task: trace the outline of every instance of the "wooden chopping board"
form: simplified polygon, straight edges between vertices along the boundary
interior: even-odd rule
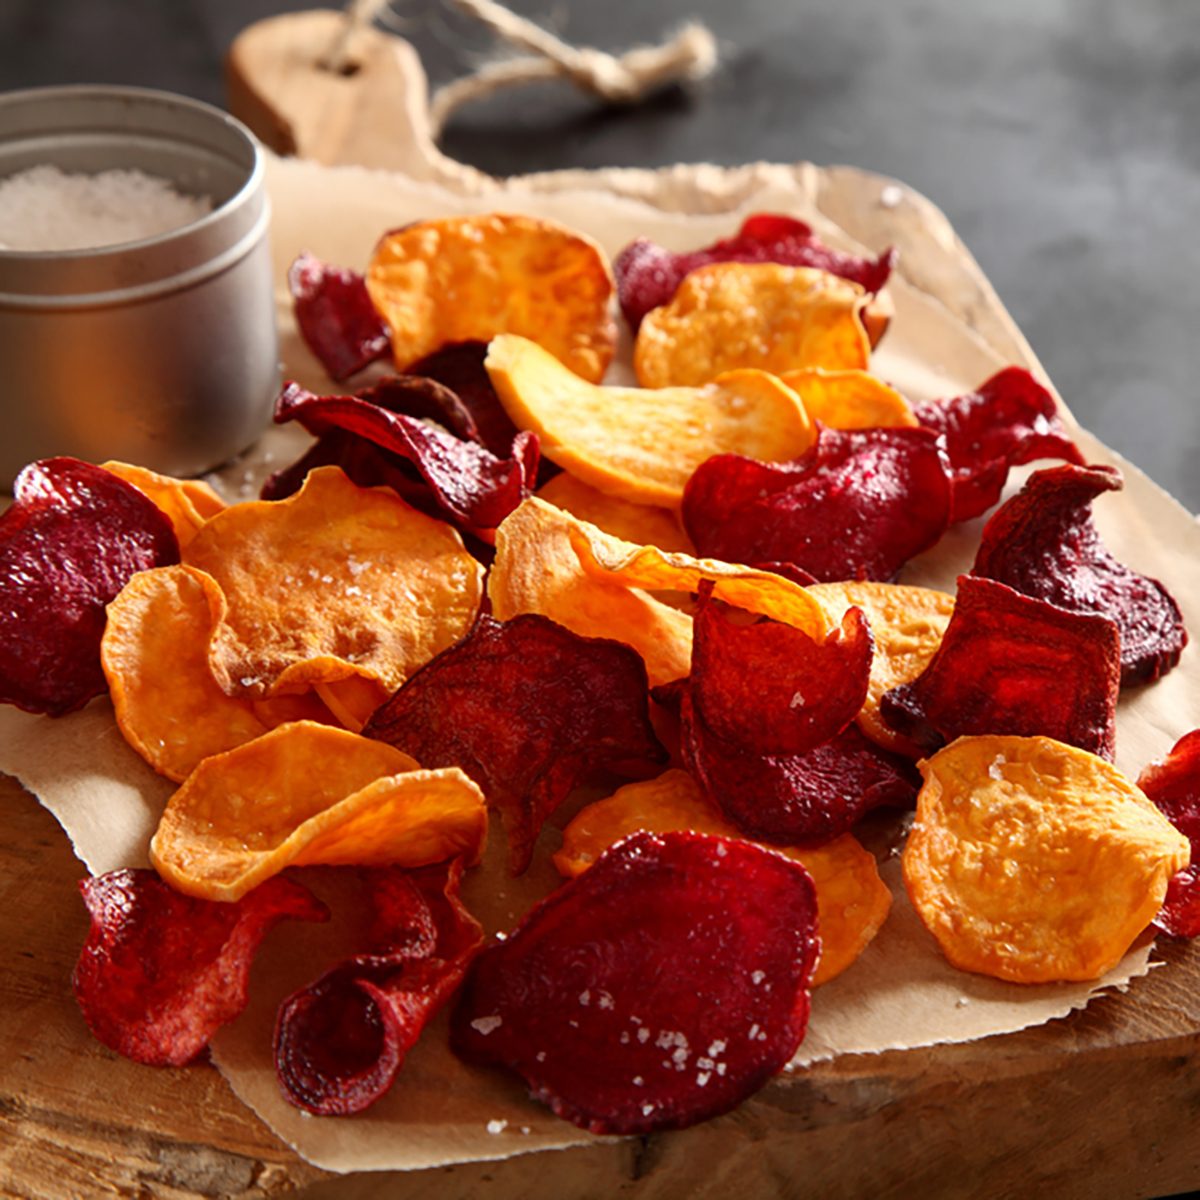
[[[967,1195],[1162,1195],[1200,1185],[1200,946],[1163,942],[1157,955],[1165,964],[1122,996],[1103,998],[1071,1017],[1028,1032],[961,1045],[836,1059],[771,1088],[722,1120],[750,1149],[731,1161],[710,1150],[724,1139],[668,1135],[428,1172],[331,1177],[301,1161],[240,1104],[210,1066],[154,1071],[119,1059],[90,1039],[70,995],[70,973],[87,924],[74,884],[83,871],[51,816],[13,780],[0,778],[0,953],[0,1193],[13,1196],[118,1195],[155,1197],[277,1195],[303,1189],[309,1196],[476,1196]],[[235,109],[265,137],[287,128],[297,150],[326,162],[365,161],[465,189],[487,190],[488,180],[441,157],[422,127],[425,81],[411,50],[394,39],[368,33],[359,43],[360,71],[332,82],[312,66],[340,17],[316,12],[265,23],[244,34],[231,56]],[[1010,359],[1032,363],[1032,356],[974,263],[936,209],[912,194],[887,214],[860,201],[879,195],[879,179],[831,170],[817,179],[826,210],[864,242],[899,241],[909,274]],[[696,167],[684,173],[625,172],[603,179],[601,185],[684,207],[696,196],[698,175],[714,205],[737,203],[749,175]],[[543,177],[543,187],[579,185],[579,173]]]

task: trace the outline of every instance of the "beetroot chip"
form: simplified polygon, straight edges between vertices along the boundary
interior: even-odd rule
[[[794,565],[822,582],[850,579],[891,580],[908,559],[937,543],[950,522],[951,488],[947,464],[936,435],[922,429],[896,428],[845,431],[821,427],[816,442],[803,456],[788,463],[765,463],[733,454],[711,457],[694,472],[685,489],[682,511],[684,525],[701,555],[737,562],[779,562]]]
[[[124,1056],[149,1065],[178,1066],[189,1062],[202,1050],[219,1027],[236,1017],[246,1006],[248,974],[256,949],[270,928],[284,918],[327,921],[328,911],[307,889],[282,876],[272,878],[233,904],[193,898],[175,891],[148,869],[125,869],[82,880],[80,886],[92,923],[74,972],[73,987],[85,1020],[98,1040]]]
[[[1163,585],[1120,564],[1104,546],[1092,521],[1091,504],[1098,495],[1123,488],[1121,473],[1114,467],[1066,465],[1033,473],[1022,490],[996,511],[985,526],[972,573],[1000,581],[1017,590],[1073,612],[1098,614],[1117,622],[1121,638],[1121,685],[1153,681],[1177,665],[1187,637],[1179,607]]]
[[[492,806],[501,810],[508,834],[510,867],[515,874],[527,869],[538,832],[573,787],[600,768],[639,774],[667,759],[650,723],[647,679],[643,659],[627,645],[609,639],[581,637],[541,615],[523,614],[505,622],[482,616],[467,636],[412,676],[373,716],[363,731],[412,755],[426,768],[458,765],[480,785]]]
[[[648,311],[670,302],[685,276],[700,267],[723,262],[776,263],[788,266],[819,268],[859,284],[868,292],[877,293],[884,287],[896,262],[896,251],[890,247],[874,260],[839,251],[822,243],[806,223],[783,215],[759,214],[747,218],[736,235],[699,250],[676,254],[643,237],[634,241],[619,254],[614,264],[620,307],[631,329],[636,332]]]
[[[389,331],[372,304],[362,275],[351,270],[329,265],[305,251],[292,264],[288,273],[288,285],[292,296],[296,321],[303,340],[333,379],[340,382],[377,360],[387,357],[390,349]]]
[[[1082,456],[1063,428],[1052,395],[1024,368],[1008,367],[987,380],[973,393],[916,406],[914,412],[922,426],[943,436],[951,465],[953,484],[953,523],[980,515],[1000,499],[1010,467],[1042,458],[1060,458],[1072,463],[1082,463]]]
[[[275,419],[278,424],[297,419],[307,431],[320,438],[338,432],[366,441],[395,460],[410,462],[417,470],[442,511],[468,532],[490,543],[497,525],[530,494],[536,478],[539,453],[536,435],[522,431],[513,442],[509,459],[499,459],[478,444],[460,439],[438,426],[395,412],[357,396],[318,396],[290,382],[276,400]],[[365,461],[373,466],[374,474],[386,476],[385,466],[397,464],[366,452]],[[393,389],[405,386],[427,393],[426,381],[401,377],[390,384]],[[266,486],[272,495],[278,494],[283,482],[275,476]],[[330,452],[328,443],[315,453],[323,458]]]
[[[536,906],[506,939],[492,944],[475,960],[452,1018],[452,1047],[470,1062],[508,1067],[523,1077],[535,1098],[549,1105],[557,1115],[597,1134],[641,1134],[689,1126],[738,1106],[790,1060],[806,1032],[809,988],[818,950],[815,890],[800,864],[750,843],[691,833],[636,833],[606,851],[593,866]]]
[[[1174,826],[1190,840],[1192,856],[1189,866],[1175,875],[1170,882],[1163,906],[1154,922],[1168,934],[1180,937],[1200,937],[1200,730],[1194,730],[1179,740],[1164,760],[1148,765],[1137,780],[1138,786],[1157,806]]]
[[[884,720],[929,753],[959,736],[985,734],[1049,737],[1112,760],[1115,746],[1115,712],[1120,680],[1120,635],[1115,623],[1098,615],[1074,613],[1020,593],[1000,582],[960,575],[954,611],[940,645],[925,671],[911,682],[885,693],[880,704]]]
[[[295,1106],[318,1115],[343,1115],[362,1111],[386,1093],[426,1024],[457,988],[470,961],[482,943],[482,929],[457,898],[463,865],[459,862],[413,872],[392,868],[366,873],[375,909],[372,951],[346,960],[282,1002],[277,1017],[274,1046],[277,1075],[285,1096]]]
[[[108,691],[100,660],[100,644],[105,626],[105,608],[137,571],[179,562],[178,542],[169,520],[144,494],[110,472],[76,459],[61,457],[39,461],[24,468],[14,483],[14,503],[0,518],[0,588],[5,598],[0,610],[0,700],[31,712],[61,715]]]

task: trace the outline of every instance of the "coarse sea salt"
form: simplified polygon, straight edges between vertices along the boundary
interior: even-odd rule
[[[38,165],[0,180],[0,249],[23,251],[59,251],[97,248],[146,239],[190,224],[213,210],[210,197],[179,194],[167,180],[135,170],[115,169],[92,175],[66,173],[52,165]]]

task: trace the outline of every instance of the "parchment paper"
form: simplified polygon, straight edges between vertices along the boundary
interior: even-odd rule
[[[576,1145],[593,1140],[526,1099],[519,1081],[460,1065],[446,1049],[444,1021],[433,1023],[410,1056],[392,1093],[367,1113],[351,1119],[309,1118],[284,1104],[276,1089],[269,1047],[277,1002],[346,951],[341,921],[327,926],[281,927],[271,936],[253,972],[250,1009],[215,1040],[212,1056],[239,1096],[304,1157],[328,1170],[413,1169]],[[853,248],[854,243],[815,208],[812,172],[770,176],[769,184],[747,194],[742,210],[698,217],[669,213],[601,191],[524,192],[517,186],[471,198],[378,172],[275,160],[269,168],[285,374],[321,389],[329,384],[294,333],[282,284],[285,267],[301,248],[342,264],[361,267],[381,231],[428,215],[499,208],[549,216],[591,234],[612,254],[638,234],[681,249],[730,233],[746,210],[783,209],[810,221],[832,242]],[[1035,1025],[1079,1007],[1104,988],[1123,987],[1149,968],[1149,946],[1134,949],[1110,976],[1096,984],[1021,988],[958,972],[944,962],[903,895],[894,852],[881,865],[896,898],[889,921],[858,963],[815,994],[811,1027],[794,1067],[840,1054],[963,1041]],[[173,785],[153,774],[119,737],[106,701],[96,701],[81,713],[57,721],[0,711],[0,768],[20,778],[58,818],[92,872],[145,863],[146,844]],[[1180,506],[1093,439],[1080,432],[1080,443],[1091,461],[1116,462],[1126,473],[1126,491],[1100,500],[1096,520],[1117,557],[1163,580],[1180,602],[1190,629],[1200,629],[1200,529]],[[897,315],[872,368],[917,401],[967,391],[1009,360],[902,276],[891,285]],[[1118,765],[1132,776],[1200,721],[1200,662],[1192,645],[1178,669],[1157,684],[1125,694],[1118,713]],[[549,828],[530,874],[514,882],[502,872],[502,838],[497,836],[483,868],[469,876],[466,901],[492,931],[511,928],[532,901],[558,883],[547,861],[559,833]],[[294,457],[306,439],[293,430],[272,430],[246,458],[212,478],[231,501],[256,495],[262,476]],[[970,566],[982,521],[955,528],[940,546],[907,567],[901,580],[953,591],[955,576]],[[341,882],[336,872],[309,870],[303,879],[335,905]],[[673,203],[678,201],[679,178],[670,181]],[[1028,468],[1009,484],[1015,491]]]

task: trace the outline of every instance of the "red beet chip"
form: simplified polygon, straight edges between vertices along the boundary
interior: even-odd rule
[[[874,260],[836,250],[822,243],[806,223],[782,215],[760,214],[747,218],[736,235],[695,251],[674,253],[643,237],[634,241],[619,254],[614,264],[620,307],[631,329],[636,333],[646,313],[671,301],[685,275],[703,266],[724,262],[773,262],[781,265],[818,268],[860,284],[869,292],[879,292],[885,285],[896,262],[896,251],[890,247]]]
[[[497,525],[530,494],[536,477],[539,454],[537,435],[522,431],[513,442],[509,459],[499,459],[472,441],[463,440],[428,422],[396,413],[357,396],[318,396],[290,382],[276,400],[275,419],[278,424],[297,419],[306,430],[319,438],[337,431],[365,440],[387,454],[414,464],[442,511],[468,532],[490,543]],[[407,386],[425,392],[427,381],[401,378],[391,381],[392,390]],[[280,485],[272,479],[267,486],[275,494]],[[380,461],[368,453],[367,462]],[[317,454],[328,454],[328,445]]]
[[[1147,766],[1138,779],[1137,784],[1180,832],[1191,841],[1192,857],[1190,865],[1174,876],[1169,885],[1163,906],[1154,922],[1169,935],[1183,937],[1200,937],[1200,729],[1187,734],[1177,742],[1165,759]]]
[[[952,490],[946,461],[936,435],[923,429],[893,428],[846,431],[820,427],[817,440],[803,456],[788,463],[765,463],[731,454],[710,458],[695,471],[685,489],[682,511],[684,525],[701,555],[737,562],[779,562],[792,564],[823,582],[850,579],[891,580],[908,559],[936,544],[949,524]]]
[[[108,691],[100,660],[100,644],[105,626],[105,609],[135,572],[180,561],[178,543],[169,520],[144,494],[106,470],[70,457],[41,460],[25,467],[14,483],[14,503],[0,518],[0,590],[5,598],[0,610],[0,701],[37,713],[60,715],[82,707],[89,699]]]
[[[601,768],[640,774],[667,759],[649,721],[648,684],[643,659],[629,647],[614,640],[582,637],[540,615],[523,614],[504,623],[483,615],[469,634],[414,674],[371,718],[363,732],[413,755],[426,769],[457,765],[474,779],[503,816],[509,841],[509,863],[514,875],[527,869],[541,826],[579,782]]]
[[[149,1065],[180,1066],[192,1060],[206,1045],[218,1028],[240,1014],[246,1005],[248,976],[256,949],[268,931],[282,918],[327,921],[329,911],[305,888],[282,876],[274,877],[233,904],[188,897],[173,890],[152,871],[124,869],[81,880],[80,887],[92,924],[74,971],[73,987],[85,1020],[97,1040],[126,1057]]]
[[[1115,746],[1115,712],[1120,680],[1120,636],[1116,624],[1098,615],[1074,613],[1020,593],[1000,582],[960,575],[954,611],[939,648],[923,673],[911,682],[885,693],[880,703],[883,720],[930,753],[958,736],[984,734],[1049,737],[1112,760]]]
[[[330,265],[305,252],[292,263],[288,273],[288,284],[293,300],[295,318],[302,338],[333,379],[340,382],[375,361],[386,357],[390,349],[389,331],[372,304],[362,275],[351,270]]]
[[[1042,458],[1060,458],[1076,464],[1084,460],[1062,425],[1053,396],[1023,368],[1009,367],[992,376],[973,393],[916,406],[914,412],[922,426],[943,435],[952,470],[953,488],[952,521],[957,522],[980,515],[1000,499],[1010,467]]]
[[[459,862],[412,872],[393,868],[366,873],[375,909],[374,952],[349,958],[282,1002],[277,1016],[274,1045],[277,1076],[286,1099],[294,1105],[317,1115],[342,1115],[363,1111],[387,1092],[424,1027],[457,988],[470,961],[482,942],[482,929],[457,898],[463,866]]]
[[[505,940],[491,945],[475,960],[452,1018],[452,1047],[471,1062],[509,1067],[523,1077],[535,1098],[549,1105],[557,1115],[597,1134],[639,1134],[688,1126],[733,1109],[761,1087],[793,1057],[807,1027],[810,982],[818,950],[815,889],[800,864],[750,843],[690,833],[637,833],[609,849],[593,866],[536,906]]]
[[[1164,585],[1119,563],[1104,546],[1092,521],[1091,504],[1098,495],[1123,488],[1121,473],[1114,467],[1068,465],[1034,472],[1022,490],[996,511],[985,526],[972,573],[1001,581],[1024,594],[1042,599],[1073,612],[1098,614],[1116,621],[1121,634],[1121,681],[1123,686],[1155,680],[1177,664],[1188,639],[1179,608]]]

